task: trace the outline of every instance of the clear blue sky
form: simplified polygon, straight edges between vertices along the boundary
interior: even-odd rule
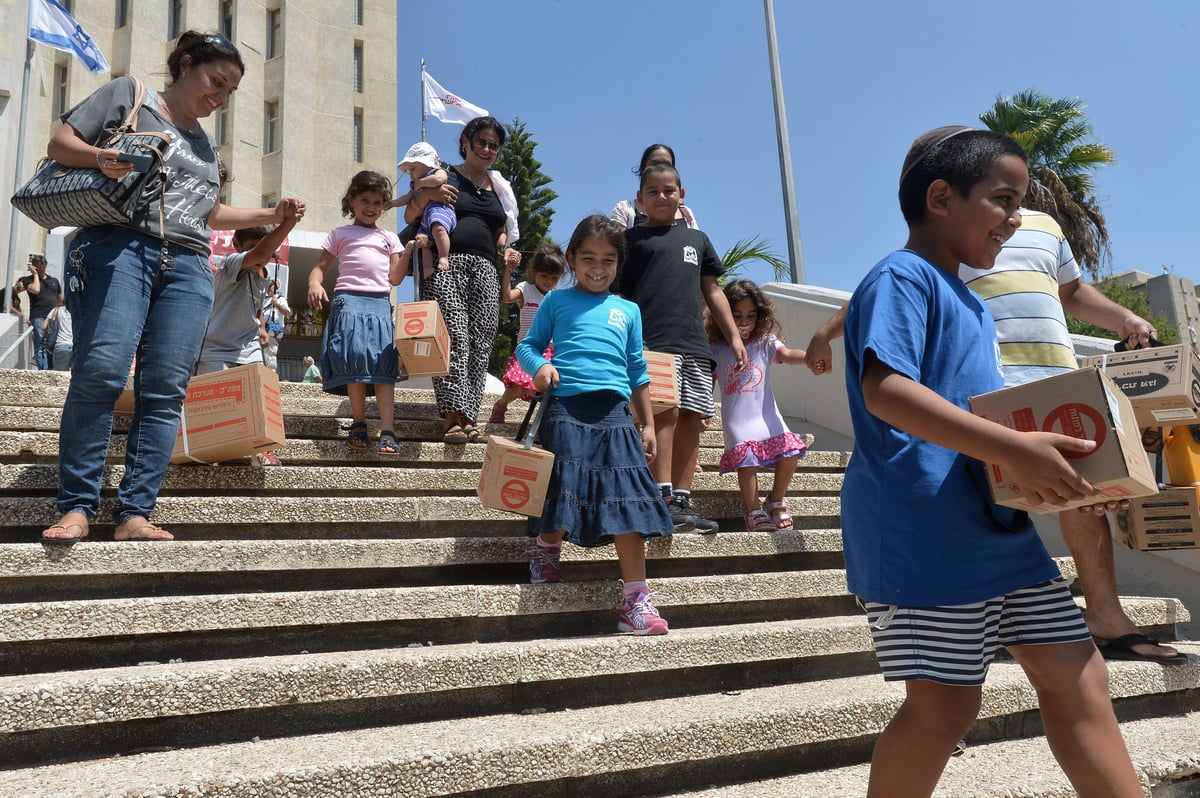
[[[998,96],[1033,87],[1054,97],[1081,97],[1100,141],[1115,149],[1119,160],[1096,178],[1113,245],[1113,271],[1138,268],[1156,274],[1164,267],[1200,283],[1195,192],[1200,189],[1200,168],[1194,143],[1200,132],[1200,1],[1172,0],[1133,3],[1110,0],[1057,0],[1038,6],[1036,30],[1022,5],[933,0],[915,4],[880,0],[851,3],[813,3],[777,0],[775,10],[807,283],[850,291],[880,256],[904,243],[905,233],[895,196],[900,163],[914,135],[943,123],[975,124]],[[703,0],[602,4],[569,0],[402,4],[398,42],[399,150],[420,137],[419,58],[436,81],[508,123],[518,116],[538,143],[536,153],[558,194],[551,234],[564,243],[578,220],[633,195],[637,179],[630,173],[645,145],[662,140],[674,148],[689,203],[720,253],[740,239],[761,234],[784,257],[787,249],[762,4],[753,0]],[[429,119],[428,138],[449,161],[456,162],[460,128]],[[750,276],[766,281],[770,271],[755,268]]]

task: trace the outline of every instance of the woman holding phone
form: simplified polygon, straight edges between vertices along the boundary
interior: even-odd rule
[[[160,132],[168,138],[161,173],[151,175],[129,224],[83,227],[70,245],[65,272],[66,303],[74,323],[74,367],[60,426],[58,521],[41,533],[44,544],[71,545],[86,537],[99,509],[102,472],[112,428],[113,407],[134,362],[135,407],[128,434],[124,470],[113,513],[116,541],[172,540],[174,535],[149,521],[175,443],[183,400],[212,308],[214,283],[208,260],[211,228],[237,229],[282,222],[284,202],[273,209],[233,208],[218,201],[221,179],[217,147],[198,122],[226,104],[242,78],[245,66],[235,46],[223,36],[189,31],[180,36],[167,61],[171,82],[162,92],[148,88],[136,120],[138,132]],[[107,177],[118,178],[149,164],[97,145],[122,123],[136,102],[136,82],[127,76],[111,80],[62,116],[63,125],[52,135],[47,155],[69,168],[98,167]]]

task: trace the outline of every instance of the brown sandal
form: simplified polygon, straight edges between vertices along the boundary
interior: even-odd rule
[[[49,545],[69,547],[73,545],[87,537],[89,532],[88,528],[82,524],[78,523],[70,523],[66,524],[54,524],[42,531],[41,542],[45,545]],[[80,532],[72,536],[49,536],[45,533],[55,530],[60,530],[67,531],[73,528]]]
[[[444,428],[443,435],[443,439],[444,443],[453,444],[464,444],[468,442],[469,436],[460,423],[450,423]]]

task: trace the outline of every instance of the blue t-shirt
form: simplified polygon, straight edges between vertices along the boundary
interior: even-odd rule
[[[611,294],[594,294],[575,288],[552,290],[540,305],[527,334],[517,346],[516,353],[522,369],[532,376],[548,361],[543,354],[552,339],[554,344],[553,364],[560,376],[560,386],[553,392],[561,397],[599,391],[613,391],[629,399],[632,389],[650,382],[642,347],[642,323],[639,309],[634,303]]]
[[[959,605],[987,600],[1061,575],[1028,520],[1018,524],[1016,512],[992,502],[981,463],[957,452],[923,440],[883,422],[866,409],[861,386],[865,353],[872,350],[879,361],[966,410],[968,397],[1002,388],[994,322],[984,303],[958,279],[907,249],[891,253],[868,273],[851,298],[845,323],[846,381],[856,444],[841,491],[844,550],[850,591],[866,600],[901,606]]]

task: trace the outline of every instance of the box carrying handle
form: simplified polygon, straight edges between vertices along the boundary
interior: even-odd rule
[[[540,427],[548,402],[550,392],[548,388],[543,394],[535,394],[530,400],[530,405],[518,429],[516,440],[523,441],[525,451],[533,448],[533,441]]]

